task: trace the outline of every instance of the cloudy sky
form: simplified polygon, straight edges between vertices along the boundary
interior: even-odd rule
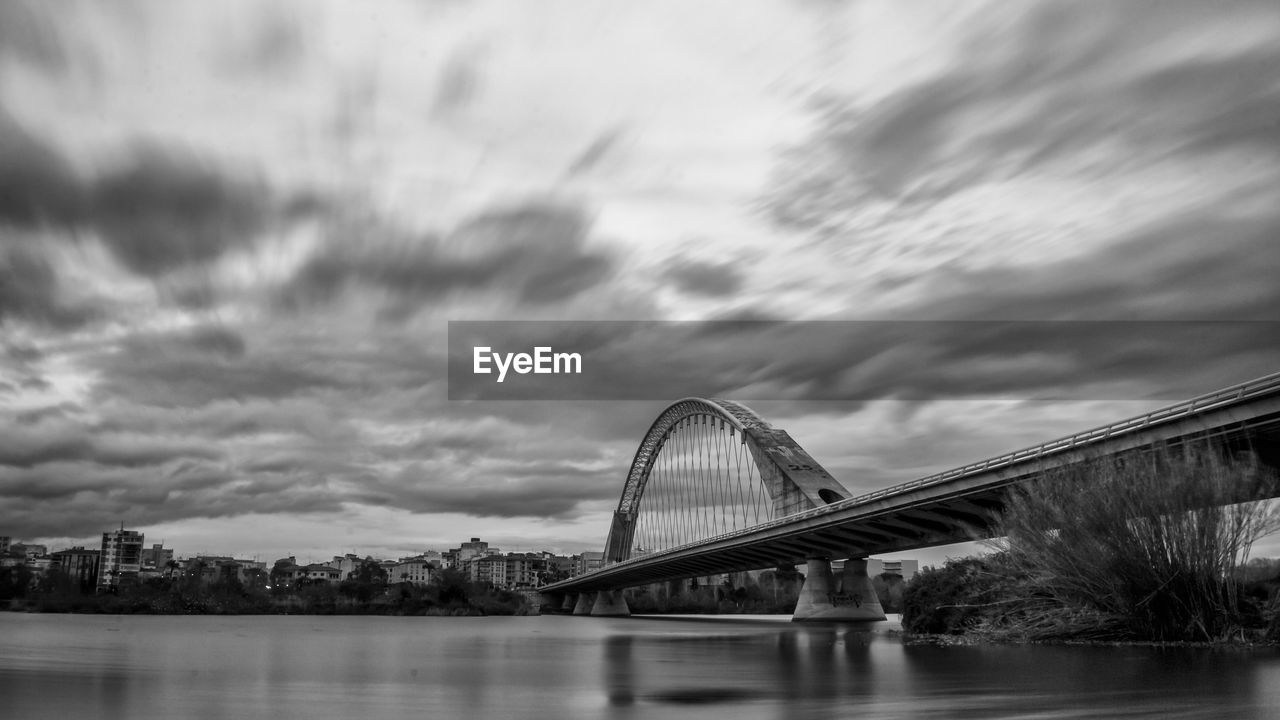
[[[179,552],[324,559],[339,552],[399,556],[479,536],[507,550],[599,550],[635,446],[664,401],[449,401],[446,367],[449,320],[773,320],[946,321],[1020,321],[1044,328],[1092,328],[1085,338],[1006,346],[999,333],[939,332],[920,348],[850,353],[850,341],[774,343],[767,353],[703,344],[670,357],[670,374],[707,378],[707,393],[741,398],[790,433],[852,491],[867,491],[1118,419],[1276,370],[1280,290],[1280,6],[1273,2],[608,2],[38,2],[0,3],[0,534],[59,546],[87,542],[122,522]]]

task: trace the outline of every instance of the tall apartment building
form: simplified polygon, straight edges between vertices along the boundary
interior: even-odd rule
[[[140,532],[124,530],[123,525],[120,530],[104,533],[100,555],[98,582],[99,589],[116,587],[123,578],[136,578],[141,568],[144,535]]]
[[[0,556],[8,553],[10,548],[11,542],[11,536],[0,536]]]
[[[486,557],[501,554],[501,550],[497,548],[490,548],[488,543],[474,537],[468,542],[462,543],[460,547],[448,550],[443,555],[444,566],[448,568],[455,568],[466,572],[468,563],[473,559]]]
[[[510,553],[505,556],[505,575],[502,587],[510,589],[529,588],[536,587],[541,584],[543,576],[547,569],[547,560],[542,554],[534,553]]]
[[[501,587],[505,583],[506,569],[506,559],[498,553],[470,559],[463,566],[472,582]]]

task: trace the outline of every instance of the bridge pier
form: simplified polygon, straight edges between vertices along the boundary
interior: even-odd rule
[[[621,590],[602,590],[597,592],[594,602],[590,611],[590,615],[598,617],[629,617],[631,613]]]
[[[570,613],[574,610],[578,595],[574,593],[565,593],[563,601],[560,607],[561,612]]]
[[[886,620],[885,614],[866,571],[866,558],[851,558],[846,561],[840,589],[836,589],[829,558],[808,558],[806,565],[806,575],[793,616],[792,621],[849,620]]]
[[[593,604],[596,596],[589,592],[582,592],[578,594],[577,599],[572,611],[572,615],[577,616],[583,616],[591,614]]]

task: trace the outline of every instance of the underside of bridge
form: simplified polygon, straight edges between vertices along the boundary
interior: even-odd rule
[[[563,593],[575,596],[574,614],[628,615],[620,589],[676,579],[805,564],[806,578],[794,619],[884,619],[862,561],[869,556],[992,537],[1010,489],[1056,468],[1191,443],[1209,443],[1226,452],[1248,451],[1273,468],[1280,467],[1280,375],[1272,375],[1139,417],[855,498],[783,430],[772,427],[748,408],[732,401],[689,398],[672,404],[652,423],[633,459],[605,546],[605,565],[601,570],[545,588],[558,607]],[[1274,473],[1266,486],[1239,488],[1238,501],[1280,496]],[[849,559],[838,578],[831,573],[830,559]]]

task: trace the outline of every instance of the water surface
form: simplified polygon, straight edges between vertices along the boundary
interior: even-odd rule
[[[1034,646],[960,647],[904,646],[885,624],[802,626],[777,618],[580,618],[557,616],[505,618],[439,618],[260,616],[213,617],[46,615],[0,613],[0,718],[252,718],[293,719],[424,717],[509,718],[814,718],[859,716],[873,718],[1280,718],[1280,651],[1136,647],[1114,648]]]

